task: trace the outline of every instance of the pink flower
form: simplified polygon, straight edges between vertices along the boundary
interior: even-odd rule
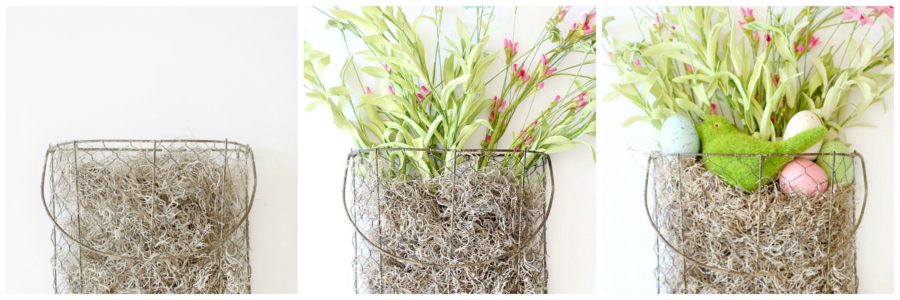
[[[560,95],[556,95],[552,103],[555,104],[559,102],[561,98],[561,96]]]
[[[529,75],[525,75],[524,80],[523,78],[523,82],[527,83],[529,80],[530,82],[531,76]]]
[[[497,107],[497,106],[499,103],[498,96],[494,96],[493,99],[493,107]]]
[[[768,32],[765,37],[766,43],[770,43],[772,39],[772,37]]]
[[[586,92],[581,92],[583,93],[579,94],[578,99],[580,101],[585,101],[585,98],[587,94]]]
[[[848,6],[844,8],[843,16],[843,20],[857,20],[862,13],[860,11],[853,7]]]
[[[862,26],[870,25],[874,23],[874,20],[870,17],[864,14],[861,14],[858,23],[859,21],[859,25]]]
[[[870,8],[876,17],[881,15],[884,14],[888,15],[890,19],[893,19],[893,6],[867,6],[867,8]]]
[[[657,12],[655,15],[655,24],[661,24],[661,21],[660,16]]]
[[[578,23],[579,22],[574,22],[572,26],[571,30],[577,30],[579,26]]]
[[[490,134],[489,133],[486,137],[485,141],[486,143],[490,143],[491,141],[492,135]]]
[[[551,67],[546,70],[544,75],[547,76],[548,76],[556,72],[557,70],[558,69],[554,68]]]
[[[389,85],[388,89],[391,94],[391,95],[395,95],[395,91],[393,85]]]
[[[687,73],[693,73],[693,70],[692,65],[688,64],[685,64],[685,68]]]
[[[547,59],[546,54],[542,54],[541,57],[541,63],[546,66],[548,64],[548,60]]]
[[[499,109],[498,107],[498,111],[500,111],[504,109],[507,103],[506,99],[505,101],[504,99],[500,104]]]
[[[571,8],[571,6],[563,6],[559,8],[559,12],[557,16],[558,19],[560,20],[564,19],[567,14]]]
[[[715,102],[712,102],[711,104],[710,102],[711,114],[716,114],[717,112],[717,106]]]
[[[387,64],[383,64],[383,68],[388,72],[391,72],[391,69],[389,65]]]
[[[809,39],[808,45],[810,49],[814,47],[820,43],[820,39],[815,36],[811,36]]]
[[[420,85],[420,88],[425,95],[429,94],[430,92],[428,88],[426,86],[422,85],[421,87]]]
[[[416,93],[416,95],[420,100],[424,100],[425,99],[425,95],[424,95],[421,93]]]
[[[744,7],[741,7],[740,10],[741,16],[742,14],[742,19],[738,20],[738,24],[742,26],[742,27],[747,24],[751,22],[755,21],[754,13],[753,9]]]
[[[371,87],[367,85],[365,87],[365,93],[368,94],[373,94],[373,91]]]
[[[518,42],[514,42],[513,40],[508,39],[504,39],[504,48],[508,55],[511,57],[515,56],[517,54]]]
[[[585,107],[588,103],[588,101],[584,100],[583,100],[579,102],[577,108],[580,109]]]
[[[805,49],[803,45],[804,44],[797,44],[796,47],[796,51],[799,53],[803,53]]]
[[[540,82],[538,85],[539,90],[540,89],[543,89],[544,85],[544,82]]]
[[[591,25],[596,15],[596,11],[591,11],[591,12],[585,15],[585,19],[582,26],[582,30],[586,33],[585,34],[592,32],[594,29]]]
[[[639,68],[642,67],[642,64],[640,60],[639,59],[635,59],[633,63],[634,63],[635,66]]]

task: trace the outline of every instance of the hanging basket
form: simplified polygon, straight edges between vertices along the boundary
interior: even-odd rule
[[[657,264],[656,272],[658,292],[665,293],[856,293],[858,287],[855,236],[865,210],[867,191],[865,164],[860,154],[829,153],[784,155],[732,154],[653,154],[649,157],[644,193],[646,214],[657,234],[656,250]],[[822,184],[819,194],[789,193],[797,182],[782,176],[768,181],[759,170],[768,160],[787,157],[791,159],[802,156],[809,158],[815,156],[832,162],[821,168],[829,175],[827,188]],[[758,181],[759,190],[747,191],[727,183],[736,181],[711,173],[710,169],[724,166],[747,170],[734,171],[729,174],[754,174]]]
[[[250,293],[250,277],[248,216],[253,203],[256,187],[256,174],[253,153],[249,146],[229,141],[201,140],[78,140],[50,146],[46,153],[41,186],[44,208],[54,225],[51,238],[54,249],[52,261],[54,292],[59,293]]]
[[[553,181],[552,164],[547,154],[529,151],[495,150],[392,149],[378,148],[353,151],[349,154],[344,185],[344,205],[348,218],[355,228],[353,243],[355,248],[354,271],[354,288],[357,293],[547,293],[546,242],[546,225],[553,199]]]

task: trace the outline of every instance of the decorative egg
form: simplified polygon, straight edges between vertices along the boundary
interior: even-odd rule
[[[843,187],[847,187],[854,182],[854,161],[852,156],[836,154],[847,154],[851,153],[849,146],[838,140],[831,140],[824,143],[820,150],[821,154],[816,158],[816,164],[824,170],[829,179],[832,184],[838,184]]]
[[[796,113],[788,122],[783,133],[783,139],[786,140],[804,131],[823,126],[821,119],[816,114],[808,110],[807,110]],[[822,144],[820,141],[804,151],[804,153],[818,153]],[[811,160],[815,159],[815,155],[805,155],[804,158]]]
[[[691,119],[685,116],[679,115],[673,115],[665,120],[660,130],[660,145],[663,152],[667,154],[692,153],[698,153],[700,150],[700,140],[696,129]]]
[[[826,191],[828,186],[828,177],[823,169],[811,161],[803,158],[796,158],[784,167],[779,175],[779,183],[783,192],[787,194],[804,194],[809,197],[813,197]]]

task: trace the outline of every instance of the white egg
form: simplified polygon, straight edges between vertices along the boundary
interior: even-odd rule
[[[667,154],[688,153],[698,153],[700,150],[700,142],[698,134],[692,121],[687,117],[680,115],[675,115],[666,119],[660,131],[660,145],[663,152]]]
[[[804,131],[823,126],[821,119],[816,114],[809,110],[805,110],[797,113],[789,120],[783,135],[783,139],[786,140]],[[820,141],[803,152],[806,153],[818,153],[823,143]],[[803,157],[810,160],[814,160],[816,156],[814,155],[808,155]]]

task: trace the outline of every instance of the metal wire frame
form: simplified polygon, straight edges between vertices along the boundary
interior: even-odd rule
[[[544,152],[526,150],[498,149],[438,149],[416,148],[370,148],[351,151],[348,155],[345,167],[343,184],[342,189],[343,205],[346,217],[354,228],[354,246],[359,247],[355,237],[360,236],[365,243],[384,255],[400,262],[426,267],[448,269],[483,266],[490,263],[518,257],[540,236],[540,240],[544,254],[546,256],[546,224],[550,214],[554,200],[555,184],[551,157]],[[507,158],[516,155],[522,155],[522,161],[518,162],[522,167],[520,176],[527,177],[530,169],[547,168],[550,176],[545,179],[550,188],[549,199],[543,209],[539,224],[534,231],[527,234],[525,240],[520,240],[514,248],[503,252],[490,258],[476,261],[437,263],[403,257],[388,249],[380,242],[376,242],[364,232],[351,212],[347,199],[347,184],[354,158],[369,154],[375,154],[376,168],[381,168],[378,164],[378,154],[391,152],[411,152],[440,153],[452,155],[453,165],[449,167],[455,179],[457,162],[460,154],[480,154],[484,157],[502,157]],[[528,155],[534,155],[542,163],[535,165],[527,161]],[[380,182],[381,170],[375,170],[376,181]],[[546,282],[546,259],[543,263],[544,278]],[[376,197],[381,198],[381,192],[376,190]],[[521,184],[524,190],[526,180],[521,180]],[[354,199],[357,197],[354,183]],[[455,189],[452,198],[456,200]],[[451,218],[455,210],[451,209]],[[379,220],[379,231],[382,222]],[[353,176],[354,182],[357,178]],[[450,202],[451,207],[454,202]]]
[[[696,267],[707,269],[717,272],[740,276],[781,276],[793,273],[800,269],[813,267],[829,263],[835,258],[832,254],[812,261],[804,265],[772,271],[759,271],[758,266],[756,271],[752,272],[739,271],[708,264],[696,258],[675,246],[662,232],[655,217],[650,208],[649,194],[651,171],[656,159],[689,158],[721,157],[750,158],[757,158],[759,163],[759,172],[757,179],[763,178],[762,169],[763,162],[770,157],[787,157],[791,158],[812,156],[817,157],[831,157],[832,167],[830,171],[831,178],[836,178],[836,173],[838,168],[834,167],[838,157],[846,157],[860,161],[863,193],[858,216],[853,216],[854,222],[849,236],[836,242],[836,248],[844,249],[854,243],[856,233],[862,221],[866,209],[868,197],[868,187],[865,161],[862,155],[857,152],[849,153],[807,153],[785,154],[749,154],[697,153],[675,154],[662,154],[657,152],[648,156],[644,185],[644,205],[646,216],[657,237],[657,242],[661,241],[667,249],[671,250],[680,257]],[[837,184],[830,184],[832,198]],[[755,240],[759,243],[758,231]],[[657,292],[661,292],[659,285]],[[657,249],[658,255],[661,249]]]
[[[79,252],[78,265],[81,270],[82,249],[107,257],[128,261],[146,260],[149,256],[156,260],[173,260],[189,258],[200,254],[221,251],[223,247],[240,228],[243,236],[242,246],[245,250],[246,262],[249,276],[249,214],[254,203],[257,185],[257,175],[254,155],[252,149],[247,145],[227,140],[189,139],[88,139],[84,140],[74,140],[50,145],[45,154],[40,187],[43,208],[54,226],[51,241],[54,245],[54,252],[58,251],[57,244],[61,242],[56,233],[60,233],[63,239],[75,242]],[[78,205],[76,213],[78,220],[78,237],[67,231],[59,222],[55,213],[58,205],[52,198],[48,201],[46,187],[48,171],[48,162],[52,162],[55,154],[64,150],[72,152],[74,157],[75,181],[76,191],[78,184],[78,152],[107,152],[112,153],[123,152],[153,152],[152,159],[154,170],[154,182],[156,179],[157,153],[174,153],[198,151],[198,148],[204,151],[221,152],[223,157],[222,178],[228,176],[228,158],[231,152],[236,155],[237,159],[248,163],[250,175],[253,183],[246,195],[245,204],[237,222],[219,233],[219,239],[193,251],[175,255],[152,253],[135,256],[122,255],[98,249],[81,240],[81,206],[77,190],[75,196]],[[54,267],[54,289],[59,293],[56,271]],[[51,172],[49,180],[51,185],[55,184],[53,178],[55,174]],[[108,144],[125,144],[125,146],[109,147]],[[173,143],[182,147],[170,147]],[[169,147],[161,146],[170,143]],[[247,286],[248,293],[251,287]],[[58,254],[53,254],[55,259]]]

